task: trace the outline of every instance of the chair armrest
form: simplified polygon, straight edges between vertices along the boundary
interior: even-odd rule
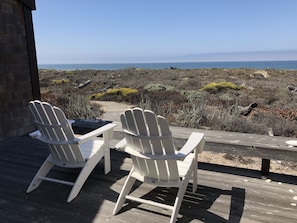
[[[67,119],[68,123],[71,124],[75,122],[75,120],[71,119]]]
[[[193,132],[190,136],[187,141],[184,145],[179,151],[177,155],[181,159],[183,159],[192,152],[198,147],[197,153],[201,153],[203,150],[205,141],[204,137],[204,133],[202,133]]]
[[[121,150],[124,151],[125,149],[125,147],[127,143],[125,138],[122,139],[122,140],[115,145],[115,149],[117,150]]]
[[[123,139],[115,145],[116,149],[124,151],[131,155],[141,158],[147,159],[162,160],[185,160],[183,159],[197,148],[197,153],[201,153],[203,151],[204,147],[205,140],[204,137],[204,133],[200,133],[194,132],[195,133],[191,133],[191,134],[187,141],[178,153],[174,154],[164,155],[158,155],[146,154],[136,151],[128,146],[125,145],[127,145],[125,137],[124,139]]]
[[[122,139],[122,140],[115,145],[115,149],[123,151],[133,156],[135,156],[141,158],[147,159],[162,160],[178,160],[181,158],[176,155],[178,154],[160,155],[147,154],[139,152],[133,149],[128,146],[125,138]]]
[[[116,124],[110,123],[108,124],[103,126],[88,133],[80,136],[74,139],[74,141],[78,142],[80,144],[90,139],[91,138],[93,138],[98,136],[108,131],[113,131],[113,129],[118,125]]]
[[[41,134],[39,130],[37,130],[32,132],[28,135],[32,138],[36,138],[40,136]]]
[[[133,156],[144,159],[153,160],[178,160],[182,159],[175,153],[175,154],[162,155],[158,154],[156,155],[139,152],[128,146],[127,146],[123,148],[124,152],[125,152]]]

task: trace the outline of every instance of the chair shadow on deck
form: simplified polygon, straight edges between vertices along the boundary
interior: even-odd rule
[[[196,219],[206,223],[236,223],[240,222],[243,213],[245,201],[245,189],[232,187],[232,190],[223,190],[216,188],[200,185],[195,193],[192,193],[192,184],[190,183],[185,194],[177,220],[177,223],[186,223]],[[155,188],[142,196],[142,198],[151,200],[159,203],[161,199],[163,203],[170,205],[174,202],[175,195],[178,190],[175,188]],[[122,213],[134,209],[143,210],[161,216],[170,218],[170,213],[165,210],[161,211],[157,208],[154,209],[150,206],[130,201],[126,201],[127,205],[122,208],[119,213]],[[221,196],[226,196],[229,198],[224,199],[224,203],[215,204],[216,200]],[[135,193],[141,184],[137,182],[132,189]],[[213,205],[219,206],[212,210]],[[229,216],[225,215],[229,212]]]

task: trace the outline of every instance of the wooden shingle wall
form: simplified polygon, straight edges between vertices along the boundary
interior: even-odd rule
[[[35,6],[35,1],[27,0],[1,0],[0,3],[0,141],[13,137],[26,134],[35,129],[29,113],[27,109],[28,102],[31,100],[40,98],[40,93],[35,48],[34,36],[32,18],[32,11]]]

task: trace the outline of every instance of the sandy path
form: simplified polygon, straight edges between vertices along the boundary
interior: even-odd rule
[[[120,114],[126,110],[127,109],[133,107],[133,106],[127,104],[110,101],[91,101],[91,103],[96,103],[101,105],[103,110],[104,110],[104,114],[99,117],[104,120],[109,120],[117,122],[120,122]]]

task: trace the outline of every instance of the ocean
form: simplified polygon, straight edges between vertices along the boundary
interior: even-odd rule
[[[38,64],[38,68],[41,69],[69,70],[85,70],[89,69],[98,70],[114,70],[130,68],[140,68],[159,69],[174,68],[183,69],[206,68],[244,68],[267,69],[290,70],[297,70],[297,61],[243,61],[241,62],[238,61],[234,62],[175,62],[169,63],[171,62],[161,63],[121,63],[99,64],[101,63],[95,64]]]

